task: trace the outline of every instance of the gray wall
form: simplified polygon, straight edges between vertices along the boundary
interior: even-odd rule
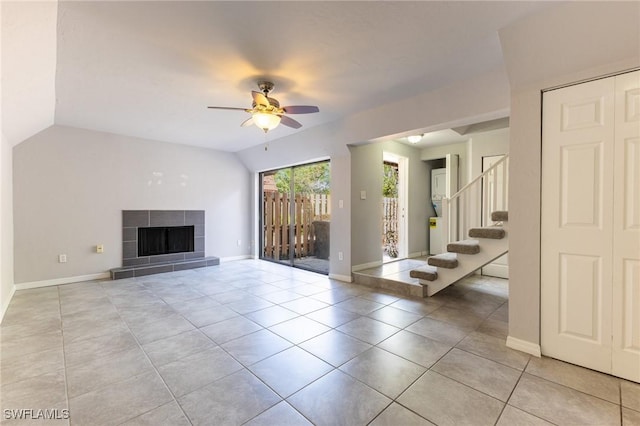
[[[388,152],[409,158],[408,211],[408,254],[417,254],[427,251],[427,221],[430,202],[429,198],[430,178],[427,166],[420,158],[420,150],[391,140],[390,142],[362,145],[351,147],[351,181],[352,263],[354,267],[382,261],[381,237],[382,233],[381,220],[383,161],[383,152]],[[360,196],[362,190],[366,191],[367,198],[363,201]]]
[[[121,210],[206,210],[206,254],[224,258],[250,254],[250,174],[234,154],[54,125],[17,146],[13,150],[15,246],[15,284],[80,276],[104,272],[122,264]],[[97,254],[94,249],[96,244],[104,244],[105,254]],[[57,262],[58,254],[66,254],[69,262],[61,264]]]
[[[537,346],[540,341],[540,248],[541,130],[541,90],[640,66],[640,2],[617,3],[611,2],[594,3],[582,2],[571,2],[527,19],[501,31],[500,35],[506,64],[512,88],[510,126],[510,254],[509,336]]]

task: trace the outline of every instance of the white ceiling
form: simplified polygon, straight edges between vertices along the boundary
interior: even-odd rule
[[[256,89],[256,81],[265,78],[274,81],[276,87],[272,95],[283,105],[310,104],[319,106],[321,113],[293,116],[304,125],[299,131],[336,120],[355,112],[445,86],[459,80],[504,66],[497,30],[524,16],[549,6],[548,2],[256,2],[219,2],[215,1],[177,2],[129,2],[59,1],[55,123],[163,141],[194,145],[229,151],[238,151],[264,142],[264,136],[257,127],[239,128],[248,115],[241,111],[219,111],[207,109],[208,105],[251,107],[250,91]],[[296,130],[280,126],[268,134],[271,140],[289,135]]]

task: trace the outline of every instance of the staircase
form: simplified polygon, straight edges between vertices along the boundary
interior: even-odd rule
[[[491,213],[492,226],[473,228],[469,229],[469,239],[448,243],[446,247],[447,252],[427,258],[427,265],[411,270],[410,277],[418,279],[420,284],[426,288],[426,294],[430,297],[451,284],[463,278],[508,252],[508,211],[495,211]]]

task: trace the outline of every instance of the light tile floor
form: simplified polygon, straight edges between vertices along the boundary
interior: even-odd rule
[[[88,282],[16,292],[1,327],[1,357],[0,403],[3,424],[45,424],[41,421],[7,420],[7,410],[32,409],[57,409],[61,418],[67,408],[71,416],[52,423],[79,425],[306,425],[529,425],[627,425],[640,424],[640,385],[547,358],[538,359],[506,348],[508,289],[507,281],[482,277],[469,278],[426,300],[403,298],[368,288],[331,280],[324,276],[262,261],[245,260],[202,269],[117,281]]]

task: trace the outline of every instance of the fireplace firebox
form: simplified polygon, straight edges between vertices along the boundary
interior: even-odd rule
[[[194,226],[172,226],[168,227],[138,227],[138,256],[149,256],[189,252],[194,252]]]

